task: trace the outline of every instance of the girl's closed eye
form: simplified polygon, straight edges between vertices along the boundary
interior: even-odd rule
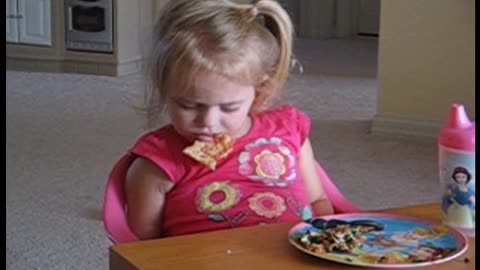
[[[222,106],[221,109],[224,112],[228,113],[232,113],[237,111],[241,108],[238,106]]]
[[[232,113],[237,111],[241,109],[243,102],[242,100],[238,100],[236,101],[220,104],[220,108],[222,112],[228,113]]]
[[[199,105],[195,103],[179,101],[177,103],[180,108],[188,110],[194,110],[199,108]]]

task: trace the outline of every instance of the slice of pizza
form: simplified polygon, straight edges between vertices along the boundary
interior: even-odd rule
[[[191,145],[187,147],[182,152],[208,167],[212,170],[216,170],[217,161],[225,157],[232,151],[233,147],[233,141],[229,135],[224,133],[216,134],[210,141],[203,141],[197,140]]]

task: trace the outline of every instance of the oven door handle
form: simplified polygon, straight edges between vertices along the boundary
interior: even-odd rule
[[[68,9],[68,31],[72,31],[73,30],[72,23],[73,18],[72,17],[72,7],[69,6]]]

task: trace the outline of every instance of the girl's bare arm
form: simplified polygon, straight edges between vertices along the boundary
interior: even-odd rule
[[[326,215],[334,213],[333,207],[326,194],[322,185],[322,182],[317,172],[315,165],[315,161],[311,145],[309,139],[307,138],[304,143],[301,149],[299,163],[300,168],[303,178],[307,195],[310,201],[315,215]]]
[[[148,239],[157,238],[162,236],[162,215],[165,198],[166,193],[172,189],[174,185],[157,166],[147,159],[139,157],[132,164],[127,173],[125,185],[125,190],[127,206],[127,220],[130,227],[135,234],[141,239]]]

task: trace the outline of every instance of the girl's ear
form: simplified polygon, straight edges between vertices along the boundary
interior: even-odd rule
[[[265,108],[267,97],[266,93],[259,87],[256,87],[255,90],[255,97],[250,111],[253,113],[257,113],[261,111]]]
[[[256,83],[255,88],[256,94],[259,95],[259,93],[265,94],[266,95],[269,93],[271,93],[273,81],[270,76],[266,75],[265,75]]]
[[[268,75],[264,75],[259,82],[258,84],[257,82],[256,88],[261,88],[259,89],[265,88],[265,86],[269,83],[270,77]]]
[[[266,109],[270,107],[277,97],[278,93],[278,88],[275,81],[269,75],[264,75],[260,81],[255,85],[255,97],[254,101],[252,105],[251,112],[256,113]]]

